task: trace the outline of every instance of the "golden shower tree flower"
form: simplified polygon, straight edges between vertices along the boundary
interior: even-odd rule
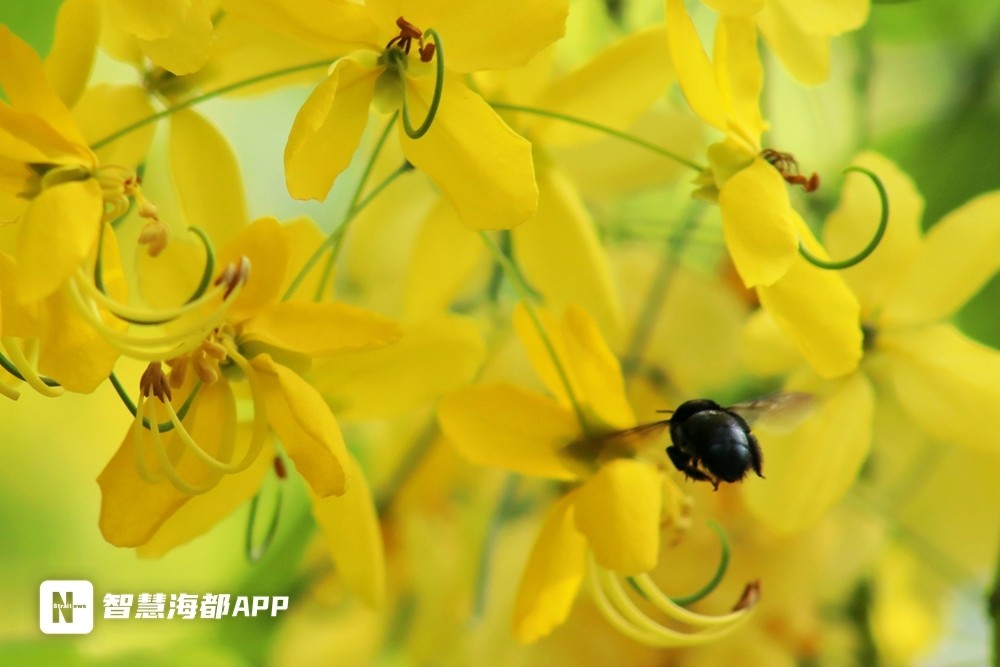
[[[363,5],[339,0],[318,6],[287,0],[229,0],[225,8],[325,49],[332,56],[341,56],[326,79],[314,90],[296,116],[285,150],[285,173],[289,192],[298,199],[324,199],[337,176],[348,166],[368,123],[370,107],[385,114],[403,110],[399,138],[406,159],[431,177],[458,212],[463,223],[471,229],[510,228],[532,217],[538,204],[530,144],[511,130],[478,94],[467,86],[463,77],[477,71],[517,67],[562,35],[567,11],[567,0],[551,0],[502,6],[485,0],[430,5],[425,2],[372,0]],[[408,127],[411,115],[425,120],[419,128]]]
[[[566,375],[566,383],[523,307],[515,312],[515,326],[537,374],[553,396],[546,396],[505,382],[462,388],[440,402],[438,416],[445,437],[472,463],[504,468],[521,474],[563,481],[572,486],[549,510],[524,571],[515,604],[514,635],[521,642],[532,642],[546,635],[566,619],[582,582],[587,578],[607,619],[623,632],[647,643],[671,647],[702,643],[730,631],[746,613],[710,620],[671,604],[659,607],[675,619],[701,628],[716,622],[715,629],[686,634],[654,623],[649,618],[638,622],[616,576],[634,576],[654,599],[665,598],[644,575],[655,567],[659,558],[661,525],[680,518],[664,514],[664,495],[675,491],[662,450],[645,448],[641,438],[602,438],[636,425],[617,360],[602,339],[595,323],[581,308],[570,307],[561,321],[540,311],[541,322]]]
[[[147,554],[160,554],[208,529],[253,494],[272,459],[271,433],[276,436],[311,490],[315,516],[349,585],[369,602],[377,605],[383,590],[382,554],[376,515],[366,481],[345,446],[337,421],[318,392],[300,375],[312,359],[388,345],[400,336],[399,327],[392,321],[356,307],[334,302],[280,301],[296,270],[289,258],[303,254],[296,244],[315,245],[316,229],[304,234],[301,225],[284,225],[265,217],[244,228],[220,255],[224,260],[241,258],[244,274],[252,264],[254,274],[227,310],[225,322],[214,328],[197,349],[171,361],[168,377],[154,361],[144,375],[135,421],[117,452],[97,479],[102,489],[101,532],[112,545],[145,549]],[[236,401],[248,387],[254,413],[249,437],[238,437],[244,430],[237,426]],[[176,407],[190,403],[183,418]]]
[[[727,249],[737,271],[747,288],[756,288],[761,302],[823,377],[835,377],[854,370],[861,356],[861,335],[856,326],[859,304],[838,273],[816,267],[799,255],[800,242],[824,260],[828,259],[791,203],[787,189],[790,183],[810,189],[815,180],[799,175],[792,156],[763,148],[760,138],[768,126],[761,116],[758,101],[764,77],[756,46],[756,28],[751,18],[723,16],[716,26],[714,62],[709,61],[682,0],[667,0],[667,22],[670,50],[683,92],[693,111],[708,124],[725,133],[725,139],[708,147],[710,168],[699,176],[696,196],[719,203]]]
[[[854,481],[872,446],[872,421],[883,400],[875,403],[876,391],[895,397],[909,419],[933,439],[993,452],[1000,451],[1000,439],[989,420],[982,419],[1000,402],[1000,352],[968,338],[947,320],[1000,269],[1000,259],[994,251],[1000,242],[1000,193],[992,192],[979,196],[943,218],[924,235],[919,229],[924,202],[908,177],[884,157],[872,153],[860,155],[855,162],[881,173],[894,206],[883,242],[865,262],[844,271],[844,277],[863,306],[857,327],[865,332],[864,357],[856,373],[825,383],[803,368],[763,312],[748,325],[749,357],[761,372],[791,374],[786,384],[787,389],[812,391],[825,396],[818,410],[791,432],[767,434],[768,484],[746,489],[749,507],[776,530],[793,531],[815,520],[837,501]],[[839,206],[829,217],[825,231],[825,241],[832,250],[844,250],[861,241],[880,203],[868,185],[850,176]]]
[[[820,84],[828,78],[830,67],[830,38],[862,27],[867,19],[871,0],[839,0],[832,2],[825,0],[701,0],[724,17],[752,17],[758,25],[761,35],[792,75],[801,82],[808,85]]]

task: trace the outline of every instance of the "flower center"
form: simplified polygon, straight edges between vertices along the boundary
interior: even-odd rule
[[[398,35],[391,39],[387,44],[385,49],[387,53],[394,47],[398,50],[407,55],[410,53],[413,40],[417,40],[419,53],[421,62],[430,62],[433,58],[435,50],[435,44],[431,42],[425,44],[422,31],[404,18],[401,16],[396,19],[396,24],[400,31]]]
[[[181,356],[168,360],[168,364],[171,368],[169,376],[169,385],[175,388],[183,386],[189,369],[192,369],[201,381],[208,385],[214,384],[220,379],[224,364],[228,365],[227,345],[235,347],[235,333],[229,324],[225,324],[215,329],[193,350]]]
[[[783,152],[768,148],[761,152],[761,157],[779,171],[785,181],[790,184],[801,186],[805,192],[811,193],[817,190],[820,184],[820,177],[815,171],[808,178],[800,174],[798,162],[792,154]]]

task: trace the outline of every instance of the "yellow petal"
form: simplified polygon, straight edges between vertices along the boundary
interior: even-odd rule
[[[43,302],[43,315],[38,335],[40,340],[38,363],[39,372],[55,379],[69,391],[88,393],[93,391],[108,378],[119,356],[120,352],[83,318],[76,304],[66,290],[58,290]],[[102,262],[104,283],[107,293],[118,302],[127,302],[127,286],[114,231],[106,224],[104,231]],[[108,313],[103,318],[110,328],[122,330],[127,325]]]
[[[87,148],[68,139],[38,116],[32,113],[17,110],[0,103],[0,155],[5,161],[17,163],[66,164],[93,164],[93,155]]]
[[[788,12],[794,21],[812,35],[838,35],[861,27],[868,17],[870,0],[812,0],[808,3],[797,0],[773,0],[768,4],[773,4]]]
[[[375,419],[403,415],[470,381],[483,362],[486,354],[486,346],[479,329],[473,321],[462,317],[440,315],[435,318],[408,326],[401,340],[385,348],[339,355],[334,359],[317,363],[314,367],[314,384],[342,419]]]
[[[35,51],[22,40],[12,34],[7,26],[0,25],[0,85],[7,99],[14,108],[36,115],[68,142],[83,147],[84,142],[66,106],[46,79],[42,63]]]
[[[786,375],[799,367],[802,360],[801,354],[779,327],[774,319],[767,310],[761,309],[751,315],[747,320],[743,332],[744,354],[747,365],[754,373],[765,376],[769,375],[776,376]]]
[[[550,168],[539,171],[539,209],[534,219],[512,231],[515,255],[530,284],[542,294],[548,307],[561,312],[573,303],[593,315],[605,337],[615,341],[622,333],[623,317],[606,255],[597,236],[594,223],[574,188],[560,172]]]
[[[248,221],[243,184],[235,156],[228,142],[212,124],[192,110],[182,110],[172,115],[170,125],[170,165],[173,178],[187,221],[207,232],[210,238],[219,246],[226,244]]]
[[[477,269],[482,269],[485,265],[488,253],[480,238],[463,227],[454,208],[446,199],[440,197],[422,222],[414,245],[405,283],[405,311],[407,319],[414,320],[444,312],[458,295],[468,288]]]
[[[507,126],[490,106],[459,79],[448,75],[445,80],[441,103],[430,130],[421,139],[413,140],[400,127],[400,139],[405,155],[416,167],[429,175],[456,209],[463,224],[470,229],[504,229],[513,227],[529,219],[538,207],[538,196],[530,144]],[[433,77],[406,77],[407,92],[413,124],[418,124],[426,117],[434,86]]]
[[[115,546],[136,547],[148,541],[165,521],[192,497],[177,489],[167,478],[155,484],[146,483],[139,475],[134,447],[134,422],[118,450],[98,477],[102,495],[99,525],[106,540]],[[218,458],[228,444],[225,435],[235,424],[235,401],[226,382],[218,382],[201,388],[184,422],[190,434],[205,451]],[[202,485],[218,478],[218,473],[210,469],[186,449],[173,432],[162,433],[164,447],[169,454],[180,455],[175,466],[178,477],[193,485]],[[153,452],[152,436],[148,430],[143,429],[142,444],[146,469],[154,474],[160,470],[159,460]],[[182,400],[179,393],[175,397],[175,409]]]
[[[370,7],[343,0],[314,4],[304,3],[299,0],[226,0],[226,11],[292,38],[297,41],[312,45],[326,53],[338,55],[362,47],[381,50],[385,43],[379,43],[379,27],[372,21],[372,11]],[[395,21],[395,15],[389,21]]]
[[[977,197],[946,216],[929,231],[887,301],[879,322],[885,326],[921,324],[947,318],[979,291],[982,287],[1000,268],[1000,257],[994,250],[1000,246],[1000,192],[993,192]]]
[[[115,25],[138,38],[149,40],[167,37],[179,28],[190,6],[192,0],[107,0],[108,12]]]
[[[1000,385],[996,382],[1000,372],[1000,352],[969,339],[951,325],[939,324],[915,330],[879,334],[876,343],[879,348],[886,351],[887,369],[900,401],[915,422],[933,437],[945,442],[953,442],[994,452],[1000,451],[1000,437],[992,420],[988,418],[1000,400]]]
[[[855,297],[838,273],[813,266],[797,256],[789,271],[772,286],[758,288],[757,292],[762,306],[791,340],[818,374],[826,378],[838,377],[855,369],[862,357],[862,333],[860,325],[860,307]],[[803,226],[803,239],[815,254],[820,252]]]
[[[347,468],[347,452],[338,423],[316,390],[291,370],[272,361],[268,355],[262,353],[250,362],[257,371],[265,391],[267,405],[254,408],[265,408],[269,424],[282,443],[299,472],[318,496],[342,495],[353,481]]]
[[[579,436],[579,427],[573,415],[550,399],[508,384],[474,386],[460,389],[440,402],[438,409],[439,422],[446,437],[464,457],[475,464],[501,467],[528,475],[571,480],[573,476],[562,463],[557,452]]]
[[[66,0],[62,4],[57,15],[52,48],[44,62],[44,71],[53,89],[67,107],[72,107],[84,89],[95,57],[101,26],[101,18],[100,7],[96,0]]]
[[[795,232],[796,223],[801,221],[798,215],[791,207],[785,183],[778,171],[761,158],[755,158],[751,165],[739,171],[726,181],[720,190],[719,199],[723,222],[723,228],[727,249],[740,276],[747,288],[773,284],[787,272],[796,258],[798,241]]]
[[[814,379],[794,378],[786,385],[786,389],[813,392],[820,396],[813,413],[790,432],[760,423],[753,428],[762,448],[764,480],[752,479],[742,486],[744,495],[752,512],[774,530],[784,533],[801,530],[822,517],[842,496],[854,482],[871,448],[874,395],[870,383],[862,373],[856,373],[844,379],[825,384]]]
[[[366,3],[383,30],[391,25],[394,34],[398,33],[393,24],[397,17],[402,16],[422,30],[434,28],[441,34],[444,45],[448,70],[467,74],[479,70],[508,69],[526,64],[534,55],[563,36],[568,9],[568,0],[535,0],[530,3],[500,3],[478,0],[455,0],[429,3],[422,0],[377,0]]]
[[[569,115],[622,130],[626,129],[663,94],[675,77],[672,66],[662,51],[667,37],[665,26],[657,26],[633,33],[600,53],[584,65],[549,85],[533,104],[540,108]],[[531,135],[544,145],[560,145],[598,139],[602,135],[572,124],[556,120],[542,119],[533,125]]]
[[[576,529],[574,522],[574,495],[568,494],[552,506],[547,515],[528,560],[518,589],[513,616],[513,633],[516,639],[523,643],[533,642],[547,635],[564,622],[569,614],[584,576],[586,545],[584,538]]]
[[[370,488],[364,475],[354,458],[350,455],[346,462],[350,470],[351,484],[346,493],[338,497],[313,498],[312,510],[317,522],[325,537],[325,543],[347,588],[373,608],[380,608],[385,598],[385,571],[384,552],[379,521]]]
[[[12,256],[4,252],[0,251],[0,315],[0,332],[5,336],[11,336],[25,338],[32,338],[37,336],[41,325],[40,321],[42,304],[38,302],[24,303],[17,297],[18,281],[17,262]]]
[[[189,0],[189,6],[181,21],[169,34],[154,39],[137,39],[143,52],[151,61],[175,75],[186,75],[197,71],[208,61],[213,31],[212,19],[208,8],[202,0]]]
[[[579,531],[585,535],[598,563],[603,567],[626,576],[639,574],[651,570],[658,561],[662,486],[659,472],[651,465],[631,459],[619,459],[606,464],[576,491],[575,522]]]
[[[383,69],[367,59],[363,62],[346,56],[337,62],[327,79],[314,90],[296,115],[284,153],[286,181],[289,193],[295,198],[324,200],[338,175],[347,167],[359,143],[368,119],[369,110],[375,91],[375,84]]]
[[[267,306],[244,325],[243,334],[246,340],[259,342],[311,356],[325,356],[338,353],[379,348],[394,343],[403,333],[398,324],[391,320],[364,309],[338,302],[309,303],[297,302],[278,302]]]
[[[65,283],[93,250],[102,226],[103,207],[101,190],[96,180],[88,178],[82,181],[73,181],[46,188],[32,200],[23,218],[19,223],[20,231],[18,240],[19,298],[26,301],[38,300],[50,294]]]
[[[92,143],[103,139],[131,124],[154,113],[148,92],[140,86],[127,85],[98,84],[85,89],[73,110],[73,114],[86,141]],[[146,160],[155,131],[155,123],[134,131],[106,145],[96,152],[101,163],[120,165],[133,168]]]
[[[137,547],[137,556],[144,558],[159,558],[178,546],[185,544],[205,533],[242,506],[258,492],[265,474],[272,467],[274,458],[273,445],[269,439],[259,456],[246,470],[224,476],[217,486],[207,493],[192,497],[166,519],[148,540]],[[249,442],[250,430],[247,426],[237,429],[237,442]],[[271,501],[266,491],[261,503],[265,508]],[[258,512],[258,521],[264,521]]]
[[[829,34],[814,34],[798,23],[795,8],[781,2],[770,0],[758,15],[760,29],[771,49],[775,52],[791,75],[800,82],[807,85],[817,85],[828,79],[830,66],[830,53]],[[807,4],[797,2],[796,5]]]
[[[742,135],[757,140],[767,127],[761,115],[759,100],[763,85],[763,68],[757,49],[757,32],[754,20],[747,18],[726,18],[718,21],[714,47],[714,63],[719,86],[728,114],[728,121],[738,127]]]
[[[288,259],[288,244],[280,223],[273,218],[260,218],[245,228],[219,253],[217,262],[219,267],[239,263],[241,256],[249,258],[251,265],[251,276],[229,308],[228,320],[238,322],[259,313],[264,307],[277,301],[285,275]]]
[[[670,57],[677,72],[678,81],[692,111],[709,124],[723,131],[727,128],[725,107],[723,95],[716,78],[716,73],[703,48],[694,25],[685,9],[683,0],[666,0],[666,16]]]
[[[603,339],[593,319],[583,310],[575,306],[567,308],[563,321],[559,321],[543,310],[538,314],[585,415],[596,419],[595,427],[619,429],[635,425],[635,419],[626,396],[619,363]],[[526,310],[520,304],[514,314],[515,327],[536,371],[549,390],[566,406],[571,405],[564,382],[552,360],[551,353],[539,335]]]
[[[920,222],[924,208],[924,202],[912,180],[893,163],[879,154],[868,152],[856,156],[850,164],[870,169],[883,181],[888,197],[890,214],[885,234],[875,251],[860,264],[840,272],[858,297],[863,309],[863,317],[868,319],[887,302],[887,296],[899,281],[903,267],[907,266],[920,246]],[[851,257],[864,248],[874,235],[880,214],[880,202],[877,189],[864,174],[850,173],[846,177],[838,206],[829,216],[823,230],[824,243],[831,256],[838,259]]]

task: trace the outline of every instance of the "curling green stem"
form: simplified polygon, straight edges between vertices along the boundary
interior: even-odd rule
[[[336,60],[326,60],[310,62],[265,73],[244,79],[183,101],[137,121],[106,136],[91,145],[92,150],[97,150],[145,126],[155,122],[176,112],[196,105],[232,91],[259,83],[264,81],[323,67],[328,67]]]
[[[857,166],[852,166],[844,169],[844,173],[857,172],[868,176],[878,190],[881,206],[881,215],[877,230],[868,245],[856,255],[848,259],[837,261],[824,260],[811,254],[800,241],[799,246],[799,254],[810,263],[820,268],[830,270],[841,270],[857,265],[871,255],[880,243],[885,233],[889,218],[889,206],[888,195],[882,180],[873,172],[865,168]]]
[[[305,277],[310,272],[329,248],[334,259],[339,253],[343,237],[349,225],[365,208],[371,202],[386,188],[400,176],[414,168],[408,162],[404,162],[401,166],[390,174],[374,188],[372,192],[359,203],[339,227],[331,233],[304,264],[289,286],[282,298],[283,302],[289,300],[301,284]]]
[[[433,37],[435,48],[436,76],[435,87],[427,115],[419,128],[414,129],[410,118],[405,83],[402,87],[402,96],[403,122],[404,130],[411,139],[418,139],[424,136],[430,128],[437,114],[442,94],[445,76],[444,48],[440,37],[436,30],[428,29],[424,34],[424,38]]]
[[[244,547],[246,559],[250,562],[256,562],[267,552],[274,541],[277,532],[281,511],[284,492],[284,484],[278,479],[272,513],[263,539],[260,544],[254,545],[253,535],[261,494],[259,490],[251,500],[245,534]]]
[[[365,187],[379,155],[398,117],[398,112],[392,116],[377,140],[368,161],[355,189],[347,209],[347,215],[350,216],[357,206],[358,202]],[[320,301],[336,262],[336,253],[331,252],[328,257],[314,295],[314,301]]]
[[[214,247],[206,232],[196,226],[192,226],[187,229],[197,236],[202,242],[206,252],[206,261],[200,282],[194,292],[185,303],[188,304],[194,302],[203,295],[210,285],[215,271],[216,261],[216,257]]]
[[[719,538],[721,546],[721,553],[718,566],[714,575],[701,589],[689,595],[670,598],[673,602],[681,606],[687,606],[695,603],[703,599],[713,592],[721,582],[727,571],[730,558],[730,547],[727,535],[721,525],[714,521],[709,521],[708,525],[715,531]]]
[[[137,407],[135,403],[131,398],[124,386],[118,378],[113,370],[109,376],[109,379],[122,402],[135,418],[137,411]],[[177,416],[180,420],[184,418],[191,406],[202,385],[200,379],[192,389],[185,401],[177,411]],[[175,427],[172,421],[157,423],[157,430],[162,433],[171,431]],[[151,430],[152,426],[151,422],[145,416],[143,419],[143,427],[148,430]]]
[[[704,166],[669,150],[628,133],[604,125],[566,114],[532,107],[498,102],[489,102],[494,109],[527,113],[552,118],[594,130],[620,139],[644,148],[675,161],[698,172],[706,170]]]
[[[534,306],[531,291],[519,270],[487,233],[481,231],[480,236],[495,258],[512,284],[550,357],[563,385],[582,430],[585,434],[590,433],[590,428],[569,378],[568,374],[549,336],[542,323]]]

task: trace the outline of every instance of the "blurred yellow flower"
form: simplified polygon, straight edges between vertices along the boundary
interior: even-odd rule
[[[719,14],[729,17],[753,17],[763,37],[792,75],[802,83],[809,85],[820,84],[828,78],[830,65],[830,38],[860,28],[868,17],[870,0],[701,0]]]
[[[858,325],[865,332],[864,359],[856,373],[823,384],[806,369],[799,368],[765,312],[748,322],[748,358],[758,370],[770,373],[792,373],[785,387],[824,394],[823,404],[793,432],[767,434],[768,484],[746,489],[751,508],[777,530],[795,530],[822,515],[853,482],[870,449],[875,401],[873,385],[897,399],[910,419],[932,438],[992,452],[1000,451],[1000,438],[989,421],[983,419],[1000,400],[1000,352],[969,339],[947,320],[1000,268],[1000,259],[993,250],[1000,241],[1000,192],[983,194],[942,219],[924,236],[919,232],[923,201],[908,177],[884,157],[871,153],[859,156],[855,162],[881,174],[892,202],[891,219],[881,246],[861,264],[842,272],[863,307]],[[848,178],[840,204],[827,220],[826,239],[829,248],[840,251],[857,248],[880,204],[872,189],[853,175]]]

